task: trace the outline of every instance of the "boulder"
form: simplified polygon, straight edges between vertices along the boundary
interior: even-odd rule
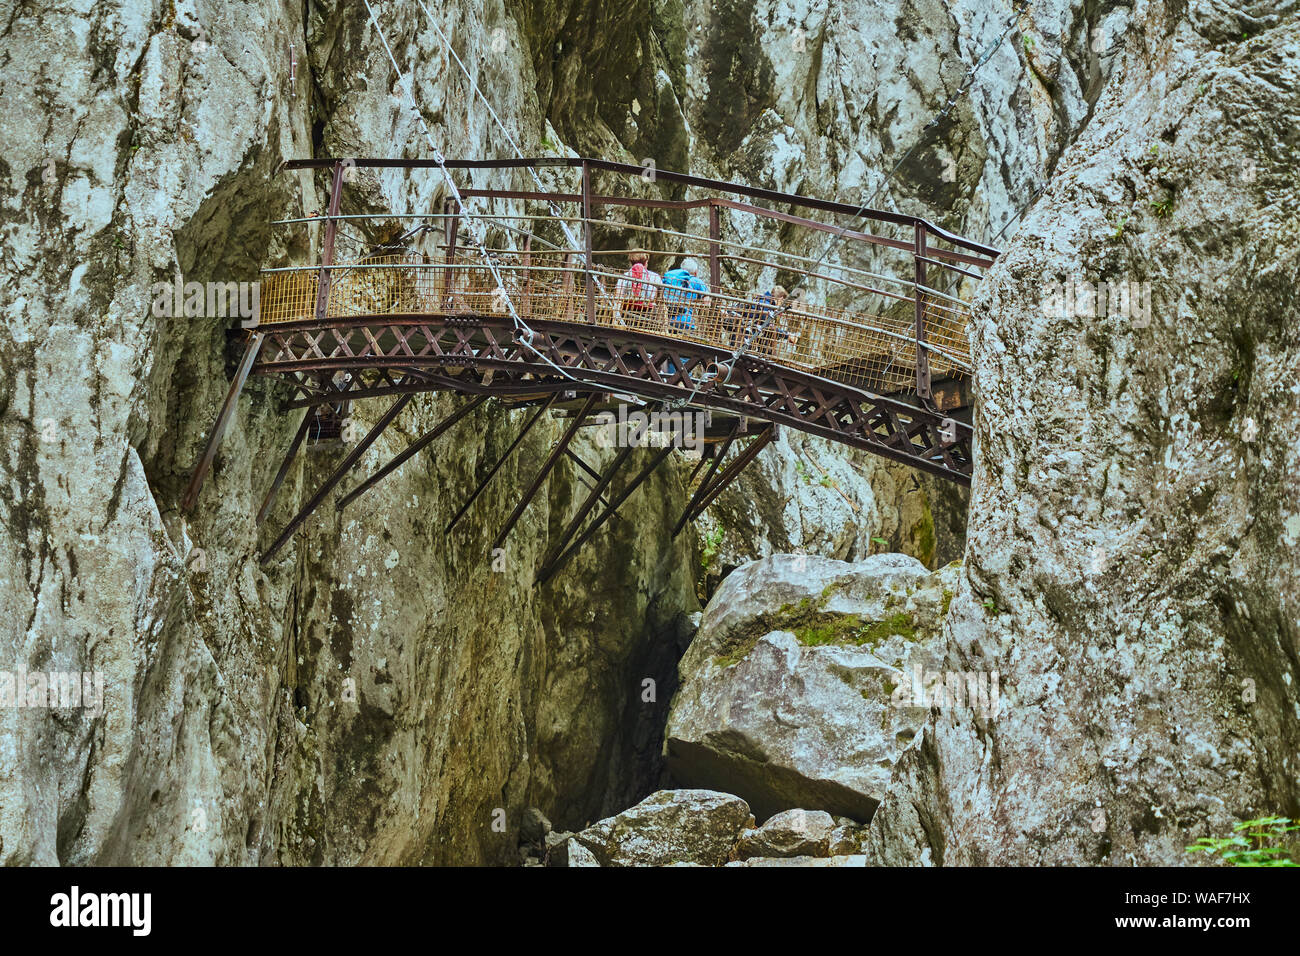
[[[827,812],[793,809],[774,815],[762,825],[743,834],[737,848],[737,855],[742,859],[757,857],[771,857],[828,856],[832,837],[837,831],[833,818]]]
[[[942,672],[942,643],[937,634],[961,574],[958,563],[932,573],[912,557],[882,553],[853,563],[800,555],[778,555],[743,566],[725,580],[706,608],[697,634],[679,666],[681,684],[670,710],[665,746],[670,773],[682,785],[722,790],[743,797],[761,820],[786,809],[820,810],[868,822],[885,790],[895,760],[920,728],[929,710],[924,684]]]
[[[828,856],[854,855],[865,852],[868,840],[869,827],[854,824],[850,821],[845,821],[836,826],[830,836],[828,851]]]
[[[520,831],[520,837],[522,841],[535,844],[541,844],[545,838],[552,830],[552,825],[550,821],[541,810],[535,807],[527,807],[523,814]]]
[[[570,867],[597,867],[601,865],[593,853],[575,839],[571,838],[566,843],[566,865]]]
[[[712,866],[721,865],[729,858],[742,832],[753,825],[754,819],[746,802],[729,794],[705,790],[665,790],[651,795],[635,806],[614,817],[599,822],[578,833],[569,844],[570,862],[573,866],[573,847],[578,846],[589,852],[601,866],[650,866],[689,862]]]
[[[867,867],[867,856],[860,854],[827,857],[801,856],[785,858],[757,857],[726,863],[726,867],[766,867],[789,866],[812,867]]]
[[[567,831],[552,831],[547,833],[543,841],[545,852],[544,857],[546,865],[556,867],[568,866],[567,846],[574,834]]]

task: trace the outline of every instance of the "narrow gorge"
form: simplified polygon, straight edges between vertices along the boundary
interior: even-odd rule
[[[1252,817],[1300,817],[1300,12],[1297,0],[847,0],[822,6],[794,0],[516,0],[239,2],[231,0],[0,1],[0,201],[3,211],[0,354],[0,865],[1074,865],[1155,866],[1211,862],[1184,849]],[[432,159],[431,141],[449,161],[582,156],[640,167],[620,197],[690,199],[659,170],[919,218],[1000,253],[970,290],[971,486],[787,425],[680,535],[673,531],[698,482],[697,459],[674,452],[553,577],[535,580],[603,470],[621,453],[582,428],[501,545],[493,540],[573,421],[550,411],[514,446],[535,409],[490,397],[345,510],[327,500],[273,556],[269,547],[347,454],[351,433],[304,444],[262,522],[262,501],[303,419],[280,378],[251,375],[193,510],[181,504],[245,349],[241,319],[158,315],[158,285],[249,283],[320,257],[331,194],[329,171],[282,167],[302,159]],[[361,249],[394,241],[402,211],[441,212],[451,197],[438,175],[350,165],[339,231]],[[723,227],[722,239],[825,268],[869,268],[836,237],[776,219]],[[415,394],[359,462],[372,474],[466,401],[444,391]],[[630,206],[607,248],[708,231],[705,214]],[[78,709],[26,705],[32,674],[97,674],[103,697]],[[466,192],[534,188],[517,169],[454,169]],[[736,256],[723,261],[715,286],[790,281]],[[388,406],[356,400],[345,431],[369,432]],[[546,188],[573,189],[562,168],[539,168]],[[505,463],[460,518],[461,507],[505,454]],[[811,306],[848,309],[813,289]]]

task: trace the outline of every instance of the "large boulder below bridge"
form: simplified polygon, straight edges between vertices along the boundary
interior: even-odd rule
[[[916,734],[929,710],[911,690],[921,679],[939,672],[944,655],[938,633],[961,570],[955,563],[934,573],[904,554],[881,554],[853,563],[800,555],[779,555],[743,566],[725,580],[705,610],[697,635],[680,663],[681,686],[671,708],[665,742],[670,773],[679,785],[719,789],[743,797],[761,820],[788,808],[821,810],[866,822],[883,796],[896,758]]]

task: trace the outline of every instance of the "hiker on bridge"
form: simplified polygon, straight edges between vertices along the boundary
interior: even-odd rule
[[[644,251],[638,250],[629,254],[630,267],[618,280],[615,287],[615,293],[618,303],[619,317],[624,323],[649,320],[655,310],[658,290],[663,281],[661,276],[648,268],[649,255]]]
[[[698,276],[699,264],[694,258],[686,257],[678,268],[665,273],[663,277],[663,297],[667,307],[668,323],[668,331],[675,332],[695,329],[692,304],[703,297],[709,292],[709,288]]]
[[[773,353],[778,343],[778,338],[783,336],[790,345],[798,344],[799,333],[791,331],[787,319],[789,314],[787,306],[794,307],[802,302],[802,297],[797,293],[795,298],[791,299],[786,289],[778,284],[741,308],[737,314],[739,326],[744,336],[744,343],[762,352]]]

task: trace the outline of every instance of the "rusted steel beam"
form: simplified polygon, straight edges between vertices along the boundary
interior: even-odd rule
[[[239,396],[261,348],[265,333],[255,331],[249,341],[221,409],[211,431],[203,454],[193,474],[181,504],[182,513],[188,513],[193,509],[204,481],[215,459],[217,450],[237,408]]]
[[[590,166],[584,162],[581,168],[582,194],[583,198],[582,212],[583,216],[584,269],[586,301],[586,319],[589,324],[595,324],[595,285],[592,270],[592,262],[591,191]]]
[[[331,279],[330,267],[334,262],[334,254],[337,232],[337,217],[340,209],[342,188],[345,174],[345,165],[338,161],[334,166],[321,259],[317,282],[316,319],[321,320],[327,316]]]
[[[734,426],[718,452],[715,456],[708,471],[681,514],[672,531],[672,538],[676,538],[686,525],[695,506],[707,491],[710,482],[717,471],[736,438],[740,433],[745,421],[743,417],[738,417]],[[703,458],[696,468],[696,473],[703,462]]]
[[[630,444],[621,449],[593,487],[576,513],[563,530],[556,544],[551,547],[543,561],[543,568],[548,567],[565,549],[597,502],[601,499],[605,490],[636,447]]]
[[[263,523],[272,505],[292,463],[295,459],[300,447],[303,442],[316,415],[316,410],[308,410],[303,419],[285,455],[274,479],[266,494],[256,517],[255,523],[259,525]]]
[[[556,392],[551,395],[544,404],[540,405],[506,450],[494,463],[485,477],[468,497],[462,506],[446,527],[445,533],[449,534],[516,449],[520,445],[543,414],[549,410],[557,399],[560,393]]]
[[[955,470],[918,440],[897,434],[891,419],[939,425],[945,416],[899,396],[882,395],[749,355],[732,370],[731,380],[695,394],[692,400],[700,406],[780,424],[845,443],[964,484],[969,484],[971,426],[958,422],[956,444],[948,451],[959,467]],[[394,356],[369,353],[357,358],[342,354],[348,350],[331,343],[330,352],[341,357],[325,359],[309,339],[320,331],[304,328],[273,336],[275,359],[258,364],[259,374],[279,372],[295,377],[347,369],[375,369],[381,373],[413,367],[472,366],[480,371],[493,370],[495,377],[488,391],[537,393],[572,388],[572,383],[557,376],[554,370],[510,340],[509,317],[481,315],[401,320],[379,317],[330,321],[340,335],[357,336],[355,351],[390,334],[409,335],[408,329],[425,329],[430,341],[418,352],[394,349]],[[529,325],[536,334],[534,345],[547,355],[577,357],[569,366],[592,391],[614,391],[638,395],[649,401],[691,397],[689,387],[664,381],[657,366],[670,354],[680,367],[686,358],[706,364],[726,360],[730,353],[717,347],[625,328],[591,327],[535,318]],[[415,390],[482,389],[477,380],[464,378],[417,386]],[[348,394],[383,394],[409,387],[393,385]],[[340,400],[340,392],[314,401]]]
[[[314,511],[333,488],[365,453],[370,446],[395,419],[410,401],[413,395],[402,395],[393,404],[347,456],[300,511],[261,558],[260,563],[267,564],[286,542],[291,539],[298,528]]]
[[[386,465],[356,488],[340,499],[336,506],[337,510],[342,511],[349,504],[430,444],[448,429],[487,400],[487,395],[478,395],[463,405],[397,455]]]
[[[926,230],[919,223],[915,229],[915,284],[913,290],[915,309],[916,373],[916,391],[919,398],[927,404],[932,401],[931,378],[929,356],[925,346],[926,335],[925,320],[925,299],[922,290],[927,284],[927,257]]]
[[[710,292],[717,293],[720,289],[720,244],[721,232],[718,205],[714,202],[709,203],[709,250]]]
[[[654,457],[630,483],[605,508],[596,518],[591,521],[574,543],[552,562],[540,571],[535,583],[542,584],[565,566],[607,519],[615,515],[616,511],[673,451],[673,446],[669,444],[658,452]]]
[[[599,472],[583,459],[570,449],[566,449],[566,457],[577,465],[585,473],[595,480],[599,480],[600,476]],[[590,491],[594,486],[580,475],[576,476],[579,483]],[[604,505],[608,504],[603,494],[600,498],[600,503]]]
[[[699,517],[728,485],[737,478],[744,469],[773,438],[776,431],[775,426],[770,426],[749,443],[727,470],[715,480],[704,499],[699,502],[691,520]]]
[[[491,546],[493,550],[500,547],[533,498],[580,428],[584,419],[599,398],[599,392],[592,392],[585,403],[581,413],[575,417],[529,485]]]
[[[445,307],[450,305],[454,288],[454,269],[457,252],[457,246],[459,230],[459,218],[454,215],[446,221],[446,228],[445,237],[447,249],[448,266],[443,272],[443,300]],[[449,198],[445,201],[444,211],[450,213],[454,207],[454,200]]]
[[[524,268],[523,289],[521,300],[522,313],[527,316],[531,311],[533,279],[527,270],[531,268],[531,255],[532,233],[525,234],[522,255],[522,264]]]

